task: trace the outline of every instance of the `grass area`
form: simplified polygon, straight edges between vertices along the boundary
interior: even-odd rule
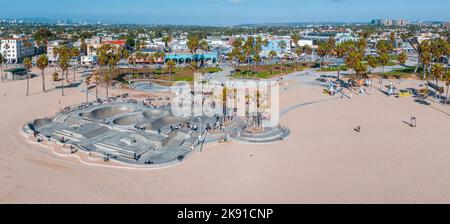
[[[318,71],[325,72],[335,72],[339,70],[342,71],[346,71],[349,69],[346,66],[342,65],[343,66],[331,67],[324,67]]]
[[[213,73],[217,73],[222,71],[222,69],[218,67],[213,67],[211,68],[202,68],[198,71],[201,73],[209,73],[209,74]]]
[[[415,73],[415,67],[404,67],[406,68],[396,69],[395,69],[389,72],[384,73],[384,77],[390,78],[394,78],[401,79],[406,78],[421,77],[420,73]],[[376,73],[371,75],[379,76],[382,74]]]
[[[277,64],[273,65],[258,65],[246,66],[242,66],[236,69],[236,73],[232,76],[235,78],[248,79],[266,79],[284,75],[289,74],[295,72],[302,71],[311,67],[301,64]]]
[[[189,68],[175,68],[172,73],[169,74],[169,72],[166,68],[162,69],[149,68],[143,69],[144,68],[136,69],[120,69],[117,71],[115,71],[115,76],[114,80],[120,82],[124,84],[128,84],[128,75],[130,74],[132,79],[147,79],[149,74],[151,79],[155,79],[163,81],[185,81],[189,82],[193,81],[194,77],[194,73],[203,73],[207,74],[214,73],[222,71],[222,69],[213,67],[214,68],[201,68],[195,71]]]

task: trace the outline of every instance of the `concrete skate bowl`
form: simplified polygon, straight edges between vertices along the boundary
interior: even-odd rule
[[[144,115],[141,113],[137,114],[136,114],[123,117],[117,119],[112,122],[115,124],[121,126],[128,126],[138,124],[144,122]]]
[[[115,124],[121,126],[128,126],[140,124],[145,122],[148,121],[150,122],[158,119],[168,115],[169,113],[168,111],[156,110],[147,110],[142,113],[134,114],[127,116],[122,117],[117,119],[112,122]],[[143,126],[147,128],[149,127],[145,126]]]
[[[131,87],[136,90],[146,92],[169,92],[171,91],[170,87],[163,86],[158,84],[145,82],[138,82],[133,84],[132,83]]]
[[[152,119],[152,120],[164,117],[168,115],[169,115],[169,113],[168,111],[158,110],[148,110],[143,112],[143,116],[147,119]]]
[[[188,118],[182,117],[175,117],[172,116],[168,117],[164,117],[156,120],[150,123],[150,125],[148,124],[143,124],[143,128],[144,127],[148,129],[155,130],[161,129],[167,127],[171,125],[175,125],[173,126],[180,124],[180,123],[188,121]]]
[[[233,139],[240,141],[252,143],[272,143],[277,142],[283,140],[289,136],[290,132],[288,129],[283,128],[279,126],[275,127],[267,128],[260,132],[253,132],[241,131],[238,135],[234,136],[233,135]]]
[[[107,106],[96,109],[90,112],[80,114],[81,117],[93,120],[102,120],[117,116],[121,114],[130,113],[134,112],[135,111],[135,107],[131,106],[122,105],[120,106]]]
[[[53,123],[51,119],[45,118],[43,119],[38,119],[29,124],[29,128],[34,131],[38,131],[42,128]]]

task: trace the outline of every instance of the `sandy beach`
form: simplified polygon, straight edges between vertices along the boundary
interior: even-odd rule
[[[181,164],[163,169],[126,169],[90,166],[82,163],[78,159],[59,157],[54,151],[36,144],[31,144],[21,132],[23,124],[35,119],[53,115],[61,108],[85,101],[85,94],[78,88],[64,90],[67,96],[61,97],[61,90],[55,90],[52,81],[47,81],[48,93],[42,93],[40,76],[30,80],[30,96],[26,97],[26,81],[8,81],[0,84],[0,102],[2,114],[0,118],[0,154],[0,203],[450,203],[450,107],[434,103],[428,106],[419,104],[411,97],[399,98],[387,97],[374,89],[371,95],[359,96],[355,95],[352,99],[333,97],[322,94],[322,88],[292,83],[281,91],[281,111],[285,111],[280,123],[291,130],[291,135],[285,141],[264,145],[241,144],[236,142],[224,144],[209,145],[202,153],[196,152]],[[418,128],[412,128],[406,124],[412,116],[417,117]],[[418,87],[409,82],[403,82],[400,87]],[[46,80],[51,80],[52,68],[48,68]],[[361,133],[357,133],[352,129],[361,125]]]

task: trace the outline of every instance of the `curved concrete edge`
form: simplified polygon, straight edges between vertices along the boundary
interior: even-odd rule
[[[102,164],[98,164],[83,160],[79,155],[75,154],[63,154],[56,152],[56,148],[33,141],[30,140],[30,135],[23,131],[21,133],[28,143],[35,145],[45,148],[51,149],[53,154],[59,157],[64,158],[75,158],[79,162],[84,165],[96,167],[107,168],[127,169],[130,170],[154,170],[170,168],[179,165],[186,159],[190,158],[198,149],[191,150],[188,154],[187,153],[182,161],[177,160],[167,163],[155,165],[141,165],[131,164],[123,162],[116,160],[113,162],[120,165]],[[50,142],[53,144],[60,145],[62,146],[63,144],[53,141]],[[88,155],[90,153],[82,150],[77,151]]]
[[[245,144],[272,144],[286,140],[290,135],[290,130],[286,128],[281,128],[283,132],[283,135],[272,140],[270,139],[267,140],[255,138],[252,139],[252,138],[236,136],[231,136],[231,139],[240,143]]]

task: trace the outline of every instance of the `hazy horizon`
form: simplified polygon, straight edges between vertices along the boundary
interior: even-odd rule
[[[2,8],[7,9],[1,17],[14,19],[27,18],[44,18],[58,20],[70,19],[88,21],[103,21],[107,23],[138,24],[204,25],[230,25],[276,23],[295,23],[340,22],[344,23],[369,22],[373,19],[386,18],[397,19],[402,18],[413,21],[449,21],[448,10],[450,6],[450,1],[440,0],[423,1],[419,0],[399,0],[395,1],[385,0],[374,1],[370,0],[280,0],[276,1],[268,0],[182,0],[161,1],[131,0],[126,2],[115,0],[83,0],[64,2],[48,0],[42,0],[38,2],[30,0],[2,3]]]

